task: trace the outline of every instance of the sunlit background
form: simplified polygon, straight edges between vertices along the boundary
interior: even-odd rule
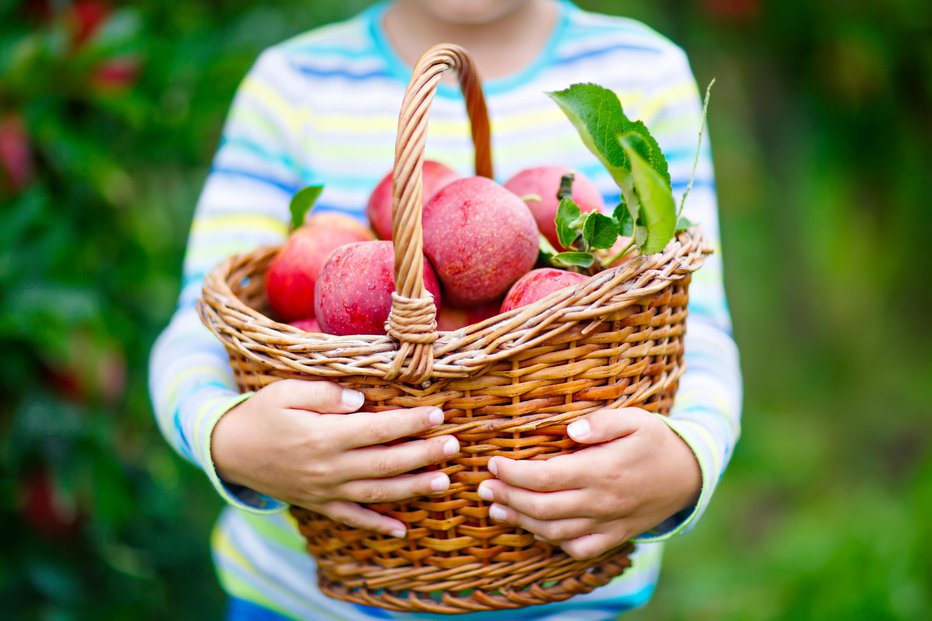
[[[626,618],[636,620],[927,619],[932,609],[932,330],[932,167],[932,14],[925,0],[580,0],[581,7],[640,18],[687,48],[700,83],[718,78],[709,119],[720,197],[728,291],[746,378],[745,432],[713,504],[694,532],[669,544],[665,572],[652,604]],[[91,0],[0,0],[0,511],[0,617],[11,619],[218,619],[224,602],[209,561],[208,534],[221,503],[204,476],[172,453],[155,427],[145,390],[147,351],[174,309],[186,231],[234,89],[261,49],[309,28],[350,16],[371,4],[365,1],[216,0],[209,2],[142,0],[126,6]]]

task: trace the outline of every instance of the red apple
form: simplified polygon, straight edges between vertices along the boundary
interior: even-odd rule
[[[306,332],[318,333],[322,332],[319,322],[316,318],[311,318],[309,319],[301,319],[290,323],[290,325]]]
[[[370,230],[349,216],[332,213],[311,216],[305,225],[294,232],[269,267],[266,280],[266,292],[270,305],[280,320],[288,322],[314,317],[314,289],[321,267],[334,249],[345,244],[370,240],[374,238]]]
[[[471,177],[454,181],[439,191],[425,206],[423,217],[424,249],[445,287],[445,297],[452,304],[466,307],[479,305],[499,299],[518,278],[532,268],[538,256],[539,235],[533,216],[521,199],[493,181],[483,177]]]
[[[394,250],[392,241],[377,241],[347,244],[337,248],[327,260],[320,271],[315,292],[315,315],[323,332],[336,335],[367,334],[380,335],[386,332],[385,328],[392,302],[392,293],[395,289],[394,269]],[[431,293],[438,308],[441,304],[439,283],[433,270],[425,257],[424,262],[424,281],[426,289]]]
[[[503,186],[520,197],[536,194],[541,200],[526,200],[527,204],[533,215],[540,231],[556,249],[567,250],[558,241],[555,225],[555,218],[558,205],[557,195],[562,176],[572,171],[575,177],[572,189],[572,199],[580,208],[582,212],[602,211],[605,207],[603,198],[592,182],[581,174],[561,166],[543,166],[524,170],[511,177]]]
[[[392,187],[393,173],[389,172],[378,184],[369,199],[367,211],[367,215],[372,227],[380,239],[387,240],[392,239]],[[422,178],[423,185],[422,199],[425,204],[442,188],[459,177],[457,173],[442,163],[426,159],[423,163]]]
[[[586,281],[589,277],[577,273],[551,268],[540,268],[526,274],[517,281],[509,291],[505,298],[501,308],[502,313],[531,304],[554,292]]]
[[[485,320],[498,314],[500,305],[498,301],[470,308],[459,308],[448,304],[444,306],[438,314],[437,320],[438,324],[438,330],[443,331],[453,331]]]

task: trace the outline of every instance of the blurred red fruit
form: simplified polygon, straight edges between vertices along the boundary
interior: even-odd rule
[[[73,3],[67,17],[73,29],[72,49],[78,49],[85,45],[97,32],[110,16],[111,10],[108,4],[92,0],[80,0]]]
[[[138,58],[129,56],[106,60],[93,70],[91,78],[92,84],[100,91],[108,93],[116,93],[126,91],[136,82],[140,71],[141,64]]]
[[[714,17],[724,20],[735,22],[752,22],[756,20],[760,13],[760,4],[759,0],[703,0],[703,4],[706,11]]]
[[[8,185],[16,191],[21,191],[27,186],[33,175],[32,156],[29,138],[21,118],[14,113],[5,117],[0,118],[0,189],[4,185]]]
[[[22,478],[20,482],[20,515],[36,530],[43,535],[56,538],[67,538],[75,535],[79,520],[79,516],[73,508],[69,508],[58,493],[50,476],[45,470],[40,470]]]

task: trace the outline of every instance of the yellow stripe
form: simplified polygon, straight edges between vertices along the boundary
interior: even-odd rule
[[[682,102],[688,101],[696,95],[696,87],[694,82],[690,81],[683,81],[683,82],[663,88],[650,99],[641,111],[641,116],[647,124],[648,120],[655,118],[663,108]]]
[[[718,454],[716,442],[710,432],[697,422],[690,420],[679,419],[674,421],[682,424],[686,424],[695,429],[699,436],[706,441],[713,463],[714,471],[713,469],[714,476],[718,477],[722,471],[721,459]],[[713,485],[715,482],[708,482],[709,485]],[[697,452],[700,456],[703,452]]]
[[[254,79],[245,81],[240,90],[240,93],[262,103],[273,110],[277,115],[286,120],[288,126],[292,129],[299,127],[302,119],[302,114],[295,111],[288,102],[278,95],[275,90],[264,83]]]
[[[214,550],[219,554],[226,557],[232,562],[248,572],[257,581],[261,582],[266,591],[276,591],[283,594],[287,593],[278,584],[266,579],[249,564],[239,551],[234,548],[232,543],[221,528],[216,528],[212,540]],[[233,576],[223,575],[221,571],[221,580],[227,585],[232,586],[234,582],[238,585],[238,592],[247,591],[251,594],[244,598],[260,604],[290,617],[295,618],[262,592],[257,591],[255,587],[244,582]],[[314,618],[328,618],[336,621],[340,621],[341,617],[327,611],[312,602],[306,600],[302,602],[309,607],[313,607],[316,614],[321,615]]]
[[[307,121],[311,128],[326,134],[364,134],[376,132],[381,133],[394,134],[397,128],[397,119],[390,116],[367,117],[363,116],[358,117],[323,114],[313,114],[308,116]],[[431,121],[430,126],[432,134],[439,130],[440,125],[444,127],[444,131],[451,131],[451,127],[462,127],[464,124]]]
[[[539,156],[541,152],[550,152],[557,153],[569,149],[578,150],[582,146],[579,137],[569,132],[556,138],[552,136],[545,136],[540,139],[525,142],[504,144],[501,148],[496,150],[496,154],[500,159],[520,161],[533,156]],[[328,144],[326,151],[326,157],[329,164],[337,166],[344,166],[358,163],[363,156],[367,161],[378,160],[384,160],[389,166],[392,160],[394,149],[393,145],[374,144],[362,151],[358,145],[334,144]],[[442,160],[452,165],[465,158],[471,160],[471,154],[464,153],[457,157],[453,154],[449,157],[441,157]],[[436,150],[428,155],[437,157],[444,155]]]
[[[297,526],[292,521],[292,530],[290,531],[285,527],[280,526],[264,515],[246,512],[242,512],[239,516],[264,538],[274,542],[283,547],[301,553],[306,551],[304,540],[297,530]]]
[[[397,119],[391,116],[364,117],[333,114],[316,114],[308,116],[308,122],[315,130],[328,134],[341,134],[360,135],[373,132],[393,134],[397,127]],[[557,125],[570,122],[555,104],[526,114],[516,114],[503,118],[492,119],[492,135],[498,135],[522,131],[529,128],[540,130],[542,125]],[[465,120],[450,120],[439,119],[430,121],[430,135],[446,138],[456,138],[468,135],[468,126]],[[618,93],[624,108],[637,107],[644,98],[641,92]],[[546,96],[541,92],[541,98]]]
[[[199,435],[204,418],[220,403],[227,399],[226,397],[213,397],[203,404],[198,411],[193,428],[195,436]],[[197,441],[194,443],[199,463],[204,463],[204,450],[209,440],[209,436],[203,441]]]
[[[229,242],[222,242],[214,244],[205,244],[201,241],[194,245],[189,240],[189,254],[186,258],[186,262],[205,261],[211,264],[206,267],[211,267],[222,259],[231,255],[254,249],[256,244],[255,242],[249,243],[243,241]]]
[[[247,106],[238,105],[234,105],[229,114],[227,124],[228,127],[234,127],[237,125],[252,126],[268,135],[276,136],[281,134],[281,128],[272,123],[268,118],[255,109]],[[243,133],[239,130],[237,134]]]
[[[252,602],[295,619],[276,602],[267,596],[266,591],[261,590],[244,579],[226,572],[218,571],[219,577],[225,591],[241,599]],[[213,533],[212,540],[212,547],[217,554],[224,557],[231,563],[239,567],[249,574],[256,576],[255,569],[250,565],[245,557],[235,548],[227,535],[218,524]]]
[[[288,225],[273,216],[248,213],[238,214],[224,214],[216,215],[206,214],[197,218],[192,224],[191,234],[224,232],[228,233],[233,230],[241,230],[252,231],[259,229],[279,234],[283,237],[288,234]]]
[[[176,392],[182,382],[190,377],[199,373],[226,379],[227,375],[222,368],[218,368],[216,364],[205,364],[194,366],[184,370],[175,377],[172,380],[166,388],[167,400],[171,404],[177,396]]]

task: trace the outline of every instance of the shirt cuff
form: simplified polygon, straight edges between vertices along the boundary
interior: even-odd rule
[[[665,541],[678,534],[689,532],[707,507],[720,477],[720,469],[715,466],[714,449],[710,444],[707,431],[694,421],[677,419],[666,416],[659,416],[691,449],[699,464],[702,481],[701,491],[695,504],[675,514],[640,536],[632,540],[637,543],[651,543]]]
[[[217,423],[224,414],[250,397],[254,393],[245,393],[218,399],[206,405],[207,411],[203,413],[198,430],[200,434],[199,444],[203,470],[214,487],[223,499],[229,504],[241,510],[253,513],[265,514],[278,512],[286,508],[286,504],[282,502],[244,486],[226,483],[219,477],[212,459],[212,434]]]

